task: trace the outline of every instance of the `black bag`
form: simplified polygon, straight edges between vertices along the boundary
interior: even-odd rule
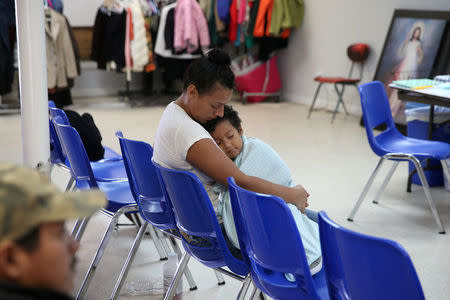
[[[100,132],[94,122],[93,117],[89,113],[85,113],[82,115],[75,111],[69,110],[64,110],[67,116],[72,127],[74,127],[78,132],[85,148],[90,161],[97,161],[104,158],[104,149],[101,143],[102,139]]]

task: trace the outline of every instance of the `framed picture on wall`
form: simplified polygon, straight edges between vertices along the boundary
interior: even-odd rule
[[[405,114],[405,103],[397,99],[397,92],[388,86],[392,81],[397,80],[424,78],[429,78],[434,75],[442,68],[442,64],[446,64],[449,62],[444,62],[450,53],[447,48],[450,34],[450,12],[438,11],[395,10],[384,44],[384,46],[376,70],[374,80],[379,80],[384,84],[389,98],[392,114],[396,124],[402,125],[406,125]]]

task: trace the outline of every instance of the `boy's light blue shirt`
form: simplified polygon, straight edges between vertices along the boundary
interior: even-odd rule
[[[242,172],[248,175],[258,177],[274,183],[286,186],[294,186],[289,169],[278,154],[267,144],[256,138],[248,138],[242,135],[243,146],[241,152],[237,157],[234,162]],[[309,265],[319,258],[321,254],[318,224],[309,219],[306,215],[301,213],[293,204],[287,204],[290,210],[298,227],[307,259]],[[239,245],[234,222],[228,189],[217,183],[215,191],[219,193],[219,198],[218,213],[222,216],[226,232],[230,240],[235,247],[239,248]]]

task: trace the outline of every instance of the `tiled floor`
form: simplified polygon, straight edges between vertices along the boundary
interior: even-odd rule
[[[290,167],[295,181],[306,187],[310,194],[310,208],[316,210],[326,210],[329,216],[338,223],[358,231],[392,239],[403,245],[411,256],[422,284],[427,299],[450,299],[450,192],[445,191],[443,187],[433,188],[431,192],[448,235],[439,235],[421,186],[413,186],[413,193],[405,193],[407,167],[405,163],[400,165],[383,195],[379,205],[372,204],[369,198],[374,196],[374,191],[370,191],[367,199],[361,207],[353,224],[345,221],[378,159],[369,148],[363,128],[359,126],[359,117],[338,114],[334,124],[330,124],[331,113],[321,111],[314,112],[310,119],[306,119],[307,107],[290,103],[266,103],[243,105],[236,102],[234,106],[239,112],[243,120],[245,135],[258,137],[273,146]],[[152,143],[163,106],[139,107],[131,108],[118,102],[104,104],[107,99],[92,99],[88,101],[78,101],[74,108],[80,112],[91,112],[103,136],[103,144],[119,151],[119,146],[114,134],[116,130],[122,130],[126,137],[143,140]],[[115,231],[87,293],[86,299],[103,299],[108,298],[136,232],[135,228],[127,226]],[[198,291],[189,291],[185,280],[183,298],[188,299],[234,299],[240,284],[229,278],[224,286],[218,287],[213,272],[193,260],[189,264],[198,286]],[[152,242],[147,238],[142,244],[126,281],[147,280],[162,280],[162,265]],[[0,156],[2,161],[21,161],[21,146],[20,117],[16,115],[1,115],[0,120]],[[75,286],[79,286],[109,219],[99,214],[93,218],[81,242]],[[68,176],[61,171],[54,171],[53,179],[61,185]],[[150,297],[132,296],[124,286],[121,299],[142,299]],[[388,169],[387,163],[375,185],[379,186]],[[150,299],[158,299],[162,296],[151,296]]]

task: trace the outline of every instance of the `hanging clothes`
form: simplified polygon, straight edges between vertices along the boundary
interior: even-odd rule
[[[133,0],[129,6],[132,14],[133,30],[133,38],[130,45],[131,51],[132,63],[132,70],[138,72],[143,71],[145,66],[149,61],[148,50],[144,17],[138,0]]]
[[[162,8],[161,13],[159,25],[156,37],[155,47],[154,52],[158,55],[165,58],[185,59],[189,60],[199,58],[202,56],[198,54],[185,53],[179,54],[174,54],[171,49],[166,49],[165,33],[165,29],[167,24],[167,17],[168,13],[176,7],[177,3],[176,2],[168,5]]]
[[[175,10],[175,25],[174,46],[176,53],[185,49],[189,53],[193,53],[200,47],[203,49],[207,49],[210,45],[209,31],[205,17],[199,3],[195,0],[178,0]]]
[[[231,5],[232,0],[216,0],[217,2],[217,9],[219,18],[226,24],[228,24],[229,20],[230,7]]]
[[[63,4],[62,0],[47,0],[47,4],[48,6],[61,14],[63,14]]]
[[[125,10],[120,11],[114,11],[112,10],[108,12],[106,9],[99,8],[95,19],[92,44],[91,59],[97,62],[99,69],[106,69],[107,63],[113,61],[116,66],[116,70],[121,71],[125,66],[125,55],[124,51],[125,47],[125,39],[127,14]]]
[[[49,22],[45,22],[46,41],[47,77],[48,88],[63,88],[68,87],[68,78],[76,78],[78,74],[75,56],[67,24],[65,17],[49,7],[46,11],[46,15],[49,16]]]
[[[272,35],[276,35],[280,34],[284,30],[290,28],[298,28],[303,20],[304,10],[304,5],[303,0],[277,0],[279,1],[274,1],[272,15],[269,32]]]
[[[215,0],[199,0],[200,7],[201,7],[207,20],[211,20],[210,19],[212,16],[212,7],[214,7]]]

